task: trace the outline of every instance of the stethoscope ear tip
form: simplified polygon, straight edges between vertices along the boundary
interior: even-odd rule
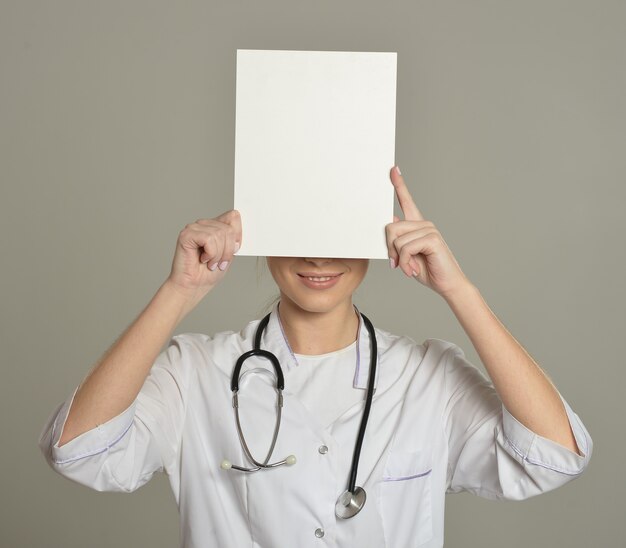
[[[221,463],[220,466],[222,469],[227,470],[231,469],[232,467],[232,463],[228,460],[224,459]]]
[[[292,455],[287,456],[285,460],[285,464],[289,466],[294,465],[297,461],[295,455],[292,454]]]

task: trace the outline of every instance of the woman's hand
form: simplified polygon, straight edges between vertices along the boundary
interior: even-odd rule
[[[167,281],[179,291],[192,297],[202,293],[206,293],[221,281],[232,262],[234,254],[240,247],[242,239],[242,229],[239,211],[231,210],[213,219],[200,219],[193,223],[187,225],[179,234],[170,275]]]
[[[440,233],[432,222],[425,220],[412,198],[398,168],[394,166],[391,171],[390,177],[405,219],[401,220],[394,214],[394,222],[386,225],[386,233],[391,269],[399,266],[407,276],[416,278],[419,282],[445,297],[445,296],[470,283],[458,264]]]

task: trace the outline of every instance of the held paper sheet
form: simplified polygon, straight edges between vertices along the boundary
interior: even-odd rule
[[[236,89],[236,124],[234,208],[240,212],[242,223],[242,246],[236,255],[355,258],[388,258],[385,236],[385,225],[393,221],[394,190],[388,174],[395,162],[395,130],[397,54],[393,52],[358,52],[259,50],[237,50]]]

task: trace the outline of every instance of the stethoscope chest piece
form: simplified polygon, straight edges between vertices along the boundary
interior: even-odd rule
[[[347,489],[338,499],[335,508],[335,513],[338,518],[345,519],[355,516],[364,506],[366,499],[366,491],[360,487],[356,487],[353,494]]]

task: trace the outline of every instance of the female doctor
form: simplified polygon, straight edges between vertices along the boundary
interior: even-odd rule
[[[237,333],[171,335],[180,322],[226,275],[243,236],[237,210],[187,225],[179,234],[170,275],[137,319],[110,348],[68,399],[53,413],[40,436],[39,445],[50,465],[62,475],[99,491],[135,491],[159,471],[167,473],[180,511],[180,542],[182,547],[441,547],[444,539],[444,494],[466,491],[494,500],[520,500],[552,490],[579,476],[588,465],[593,445],[587,429],[546,375],[499,321],[461,269],[434,224],[424,219],[409,193],[397,166],[389,174],[404,216],[385,227],[391,267],[435,291],[446,301],[472,342],[492,382],[464,358],[463,351],[453,343],[431,337],[421,344],[372,326],[353,304],[353,295],[368,270],[368,259],[267,257],[267,263],[280,292],[280,299],[263,327],[257,318]],[[283,375],[282,408],[277,403],[279,373],[270,359],[256,354],[245,360],[236,376],[232,372],[240,357],[254,347],[257,331],[259,347],[275,355]],[[233,407],[233,384],[238,379],[238,407]]]

